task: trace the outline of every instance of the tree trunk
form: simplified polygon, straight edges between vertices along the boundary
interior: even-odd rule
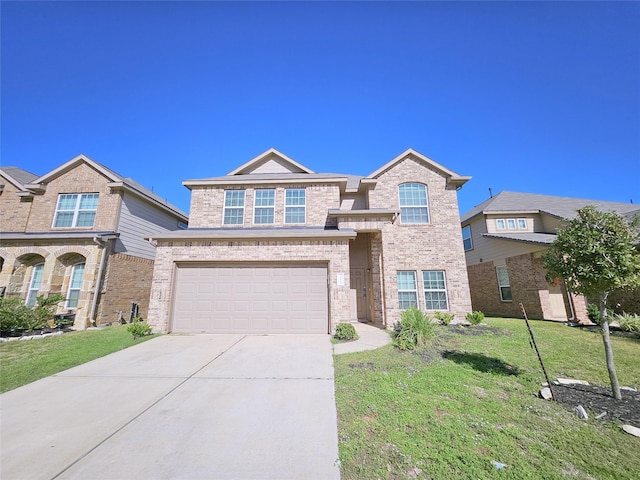
[[[621,399],[621,394],[614,362],[612,345],[611,344],[609,329],[609,324],[606,305],[607,301],[608,293],[605,293],[599,296],[600,325],[604,346],[607,367],[611,384],[612,391],[614,398]]]

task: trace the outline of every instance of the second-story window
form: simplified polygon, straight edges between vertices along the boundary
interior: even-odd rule
[[[429,223],[429,216],[427,194],[427,190],[426,185],[413,183],[399,185],[399,201],[401,212],[400,219],[403,224],[425,224]]]
[[[55,214],[53,227],[58,228],[64,228],[93,227],[95,220],[99,195],[95,193],[89,194],[63,194],[59,195]]]
[[[225,190],[224,209],[223,225],[242,225],[244,222],[244,214],[245,194],[245,190]]]
[[[285,192],[285,224],[304,224],[306,215],[306,204],[305,189],[287,189]]]
[[[473,245],[471,231],[471,227],[468,225],[462,228],[462,233],[464,249],[466,251],[468,251],[473,249]]]
[[[271,189],[259,189],[255,190],[254,211],[254,224],[274,224],[274,219],[275,195],[275,190]]]

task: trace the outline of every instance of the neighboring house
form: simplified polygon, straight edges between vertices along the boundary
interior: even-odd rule
[[[223,176],[182,182],[192,191],[189,230],[154,235],[152,239],[157,248],[148,320],[156,331],[219,333],[237,332],[268,333],[330,333],[339,322],[362,321],[385,327],[399,321],[401,311],[415,304],[423,310],[453,312],[460,321],[471,308],[458,213],[457,190],[468,180],[415,151],[409,149],[368,176],[316,173],[272,148]]]
[[[531,318],[555,320],[589,322],[586,312],[586,301],[584,297],[569,294],[561,281],[550,284],[546,281],[541,257],[555,238],[556,230],[564,219],[574,218],[578,209],[591,205],[603,211],[612,211],[629,218],[639,212],[638,205],[504,191],[485,201],[462,216],[461,222],[473,308],[488,314],[515,317],[523,316],[519,304],[522,303]]]
[[[88,325],[118,321],[120,311],[127,320],[133,303],[137,304],[141,316],[146,317],[155,252],[155,248],[145,240],[145,236],[186,227],[187,215],[129,178],[124,178],[82,154],[40,177],[16,167],[1,167],[0,173],[0,286],[8,296],[23,296],[27,305],[35,305],[37,296],[62,293],[67,299],[59,305],[57,313],[75,314],[75,328],[84,328]]]

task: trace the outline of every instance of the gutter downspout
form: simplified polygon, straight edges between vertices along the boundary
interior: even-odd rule
[[[108,241],[105,241],[101,236],[97,236],[92,239],[96,244],[102,247],[102,251],[96,283],[91,307],[89,321],[90,319],[91,326],[96,326],[96,316],[97,304],[100,291],[101,291],[103,274],[106,261]]]

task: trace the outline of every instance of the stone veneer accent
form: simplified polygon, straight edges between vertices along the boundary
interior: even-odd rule
[[[149,308],[149,323],[156,332],[168,332],[171,328],[172,297],[174,290],[176,264],[182,262],[212,263],[231,262],[259,263],[264,262],[277,262],[284,265],[288,262],[327,263],[329,283],[329,319],[331,332],[335,331],[336,323],[349,321],[349,240],[339,240],[323,241],[302,239],[296,240],[262,241],[206,241],[178,242],[158,241]],[[337,273],[343,273],[345,278],[345,286],[337,286]]]

